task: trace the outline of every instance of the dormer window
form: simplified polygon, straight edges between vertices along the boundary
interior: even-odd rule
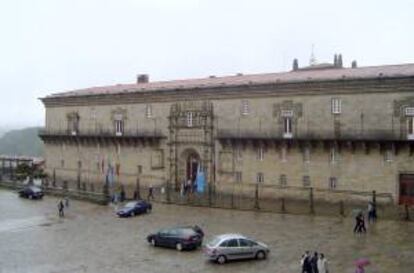
[[[292,130],[293,116],[293,111],[291,110],[283,110],[282,109],[281,114],[283,121],[283,138],[292,138],[293,136]]]
[[[341,99],[337,98],[333,98],[331,101],[331,108],[332,114],[341,114]]]
[[[148,104],[146,106],[146,118],[152,118],[152,105]]]
[[[241,110],[241,114],[244,116],[249,115],[250,111],[249,102],[248,100],[242,100]]]

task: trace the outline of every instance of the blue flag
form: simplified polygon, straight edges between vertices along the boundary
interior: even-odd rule
[[[204,192],[205,182],[205,177],[204,173],[201,169],[200,164],[198,167],[196,179],[197,191],[198,193],[202,193]]]

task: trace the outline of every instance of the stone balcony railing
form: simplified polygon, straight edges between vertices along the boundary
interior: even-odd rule
[[[62,138],[69,139],[93,139],[97,138],[102,139],[147,139],[158,140],[166,137],[158,130],[126,130],[121,133],[117,133],[113,130],[80,130],[76,131],[66,130],[44,129],[39,131],[39,136],[42,140]]]
[[[383,142],[392,141],[412,141],[414,144],[414,138],[406,134],[401,134],[400,130],[375,129],[367,130],[341,130],[340,132],[332,130],[327,131],[319,130],[314,130],[311,132],[304,132],[300,131],[297,133],[293,132],[290,136],[284,136],[280,130],[267,130],[225,129],[219,129],[217,132],[217,138],[224,140],[228,139],[241,140],[286,140],[309,141],[330,141],[328,140],[337,141],[385,141]]]

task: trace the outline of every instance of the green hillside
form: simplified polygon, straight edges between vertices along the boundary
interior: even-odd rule
[[[12,130],[4,134],[0,139],[0,154],[7,155],[12,155],[23,156],[21,155],[30,156],[34,156],[38,157],[43,156],[43,144],[38,136],[38,132],[41,127],[31,127],[18,130]]]

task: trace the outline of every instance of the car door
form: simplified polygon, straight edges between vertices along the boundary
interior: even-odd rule
[[[249,240],[243,239],[239,239],[239,244],[240,258],[251,258],[255,257],[255,255],[252,242]]]
[[[240,257],[240,253],[238,239],[229,239],[227,242],[226,251],[225,249],[226,256],[228,259],[232,259],[232,260],[241,258]]]
[[[157,243],[162,246],[168,246],[168,230],[162,230],[158,232],[158,236],[157,237],[158,239]]]

